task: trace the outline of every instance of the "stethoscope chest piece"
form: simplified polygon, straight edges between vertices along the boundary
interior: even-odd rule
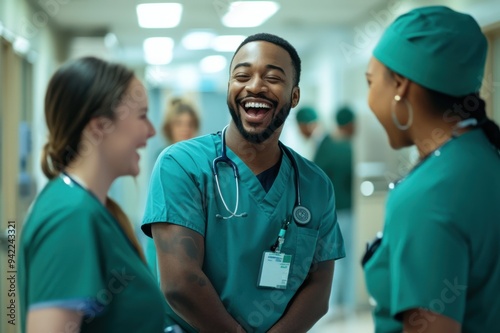
[[[306,207],[299,205],[293,209],[293,217],[296,223],[301,225],[305,225],[310,222],[311,218],[311,214],[309,210]]]

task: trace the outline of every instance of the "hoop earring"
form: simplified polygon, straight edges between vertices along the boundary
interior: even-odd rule
[[[408,130],[411,126],[413,122],[413,109],[409,101],[405,98],[404,101],[408,111],[408,121],[406,125],[401,124],[397,118],[396,113],[396,105],[400,100],[401,102],[401,98],[399,95],[395,95],[394,99],[391,105],[391,115],[394,123],[397,128],[403,131]]]

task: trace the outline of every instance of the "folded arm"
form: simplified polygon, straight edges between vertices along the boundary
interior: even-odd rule
[[[424,309],[413,309],[405,311],[403,315],[404,329],[403,333],[440,333],[444,332],[449,333],[461,333],[461,325],[453,319]]]
[[[186,227],[167,223],[157,223],[152,225],[152,232],[157,250],[158,262],[160,268],[161,288],[169,305],[183,319],[200,332],[244,332],[240,325],[226,310],[211,282],[202,270],[205,246],[203,237],[198,233]]]

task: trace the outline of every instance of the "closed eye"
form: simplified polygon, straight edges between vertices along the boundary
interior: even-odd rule
[[[273,83],[277,83],[283,81],[283,79],[281,77],[277,76],[267,76],[266,79],[268,82]]]
[[[241,81],[247,81],[250,77],[249,75],[245,74],[237,74],[233,76],[236,80]]]

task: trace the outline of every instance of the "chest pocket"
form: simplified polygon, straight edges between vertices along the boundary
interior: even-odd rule
[[[304,227],[299,227],[294,223],[290,225],[290,226],[287,232],[286,239],[282,251],[286,254],[291,254],[293,257],[287,287],[288,290],[296,290],[301,286],[311,269],[316,251],[319,231],[317,230]]]

